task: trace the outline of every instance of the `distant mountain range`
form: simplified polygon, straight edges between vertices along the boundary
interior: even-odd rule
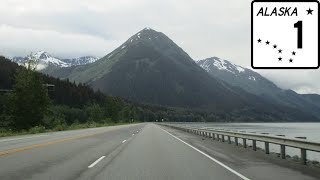
[[[255,72],[216,57],[198,61],[197,63],[184,51],[163,33],[155,31],[149,28],[146,28],[131,37],[119,47],[104,57],[92,63],[75,66],[58,68],[45,72],[53,76],[61,78],[68,78],[69,80],[88,84],[95,89],[107,94],[118,96],[137,102],[175,107],[180,107],[213,112],[226,113],[226,120],[229,116],[231,121],[316,121],[320,119],[316,117],[320,111],[318,107],[320,103],[309,96],[303,97],[292,91],[284,91],[271,82]],[[311,105],[306,107],[300,108],[306,105]],[[302,97],[303,101],[299,101]]]
[[[37,70],[47,72],[49,72],[53,70],[65,67],[69,67],[79,65],[84,65],[86,64],[95,62],[99,58],[92,56],[85,56],[76,58],[68,59],[63,59],[57,58],[44,51],[40,51],[36,53],[25,57],[14,57],[13,56],[12,61],[17,63],[21,65],[22,64],[28,59],[32,56],[36,61],[37,63]]]

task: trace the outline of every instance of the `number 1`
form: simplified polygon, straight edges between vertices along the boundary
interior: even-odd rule
[[[298,21],[298,22],[294,24],[294,28],[298,28],[298,34],[297,32],[298,35],[297,42],[298,40],[297,44],[298,42],[298,49],[302,49],[302,21]]]

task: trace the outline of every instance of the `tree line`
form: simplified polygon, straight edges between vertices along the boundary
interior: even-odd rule
[[[165,121],[184,122],[245,122],[268,121],[277,121],[283,117],[271,117],[267,114],[261,113],[252,113],[252,110],[244,108],[244,109],[227,113],[213,110],[212,111],[197,109],[191,109],[171,107],[167,107],[149,104],[142,104],[128,101],[122,98],[110,96],[94,90],[86,84],[71,82],[68,80],[63,80],[45,75],[38,72],[30,66],[21,66],[1,56],[0,57],[0,130],[10,130],[14,131],[25,130],[37,127],[43,127],[48,129],[63,130],[67,127],[82,124],[91,124],[145,122]],[[55,85],[53,89],[47,89],[47,84]]]
[[[140,122],[163,121],[183,119],[193,121],[202,119],[201,115],[196,115],[192,112],[187,110],[163,107],[159,106],[134,103],[118,97],[108,96],[98,91],[95,91],[86,84],[71,82],[68,80],[62,80],[45,75],[38,72],[30,65],[22,66],[12,62],[4,57],[0,57],[0,89],[3,89],[0,93],[0,129],[8,129],[16,131],[29,129],[38,126],[44,127],[50,129],[59,129],[76,124],[93,123],[121,123]],[[48,89],[47,84],[55,85],[52,89]]]

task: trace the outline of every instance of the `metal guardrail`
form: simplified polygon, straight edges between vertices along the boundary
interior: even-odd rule
[[[244,131],[234,131],[221,129],[199,128],[170,124],[164,123],[160,123],[162,125],[173,128],[192,133],[203,136],[208,137],[215,139],[220,140],[224,143],[226,141],[225,137],[227,137],[228,144],[232,144],[231,138],[233,138],[236,146],[240,145],[239,144],[239,138],[243,140],[242,144],[244,148],[247,148],[247,140],[252,140],[252,147],[255,152],[257,149],[256,142],[264,142],[265,146],[265,153],[268,154],[270,153],[269,146],[270,143],[280,145],[280,157],[285,160],[286,156],[286,147],[291,147],[300,149],[301,153],[301,163],[305,165],[307,164],[307,150],[310,151],[320,152],[320,143],[304,140],[304,137],[297,137],[298,139],[287,138],[282,135],[272,136],[267,133],[260,134],[243,132]]]

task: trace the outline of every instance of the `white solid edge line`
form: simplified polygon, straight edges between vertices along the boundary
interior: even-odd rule
[[[128,140],[123,140],[122,143],[124,143]]]
[[[250,179],[241,174],[234,170],[229,167],[221,162],[215,159],[209,155],[200,150],[193,146],[189,144],[177,137],[165,130],[158,126],[159,128],[173,137],[186,145],[197,151],[211,160],[215,162],[221,166],[228,170],[239,177],[244,180],[250,180]]]
[[[89,166],[88,167],[88,168],[92,168],[93,167],[97,164],[103,159],[106,157],[104,156],[101,157],[94,162]]]

